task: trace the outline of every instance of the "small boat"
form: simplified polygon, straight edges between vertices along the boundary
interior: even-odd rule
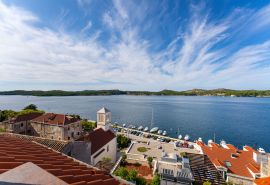
[[[123,127],[126,127],[126,124],[123,124]]]
[[[131,127],[132,129],[136,129],[136,126],[132,125]]]
[[[202,138],[200,136],[198,139],[199,142],[203,142]]]
[[[158,131],[160,129],[157,127],[155,127],[151,129],[150,132],[150,133],[154,133]]]
[[[182,135],[179,135],[178,138],[179,139],[181,140],[182,139]]]
[[[138,129],[138,130],[142,131],[140,130],[143,130],[143,126],[139,126]]]
[[[188,141],[190,139],[189,135],[185,135],[184,140]]]
[[[162,134],[164,136],[168,135],[166,134],[168,133],[164,130]]]
[[[162,130],[158,130],[158,134],[160,134],[161,135],[163,131]]]
[[[146,127],[144,128],[144,132],[146,132],[150,129],[147,127]]]
[[[258,152],[263,153],[265,153],[265,150],[263,148],[259,148],[258,151]]]

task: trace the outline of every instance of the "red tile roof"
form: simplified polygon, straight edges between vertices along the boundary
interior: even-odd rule
[[[61,179],[69,184],[77,184],[84,185],[88,184],[103,185],[116,185],[121,183],[115,179],[105,172],[89,166],[78,162],[72,158],[35,143],[28,141],[21,140],[17,138],[13,137],[8,137],[4,135],[0,134],[0,174],[28,162],[32,162],[33,163],[57,177]]]
[[[76,118],[62,114],[48,113],[46,113],[42,115],[38,117],[37,117],[31,121],[37,122],[49,124],[61,125],[65,125],[79,121],[79,120],[80,119]]]
[[[106,131],[105,131],[101,128],[100,128],[91,132],[87,135],[82,138],[78,139],[81,140],[90,141],[91,143],[91,155],[98,151],[100,149],[105,145],[111,141],[111,140],[115,138],[115,134],[111,131],[110,130]]]
[[[270,185],[270,177],[265,177],[263,178],[257,179],[253,182],[257,185]]]
[[[18,115],[18,116],[10,120],[12,121],[9,122],[14,123],[25,121],[29,121],[33,119],[42,115],[44,113],[40,113],[35,112],[31,113],[22,115]]]
[[[253,152],[256,152],[253,148],[249,147],[245,147],[245,150],[240,150],[233,146],[234,145],[227,144],[228,149],[224,148],[219,145],[215,143],[211,144],[212,147],[209,146],[201,142],[197,142],[197,143],[202,149],[204,154],[205,154],[210,158],[211,162],[217,166],[223,165],[222,166],[228,169],[228,173],[232,173],[236,175],[252,178],[252,174],[249,172],[248,168],[254,173],[259,173],[260,166],[253,160]],[[231,166],[227,166],[225,162],[226,161],[230,162]],[[232,154],[236,155],[234,156],[236,157],[232,157]]]

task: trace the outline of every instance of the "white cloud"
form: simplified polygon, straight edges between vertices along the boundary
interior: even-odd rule
[[[270,85],[270,81],[264,79],[270,79],[269,65],[270,59],[270,51],[269,42],[247,46],[237,51],[231,52],[230,46],[214,48],[225,40],[231,37],[229,30],[233,29],[235,25],[230,21],[231,17],[218,22],[210,21],[209,17],[198,13],[190,19],[186,29],[181,35],[171,42],[165,50],[154,53],[150,52],[151,42],[140,38],[140,28],[130,23],[127,7],[120,1],[115,0],[113,9],[103,14],[103,21],[111,32],[112,37],[106,44],[99,42],[99,31],[89,37],[82,38],[63,32],[54,31],[47,28],[36,27],[32,24],[41,20],[30,12],[14,6],[8,6],[0,1],[0,80],[3,85],[0,89],[5,90],[13,84],[12,89],[23,86],[21,84],[30,83],[29,88],[42,88],[39,84],[50,84],[50,86],[44,85],[43,89],[49,88],[74,89],[110,89],[157,90],[165,88],[175,89],[224,87],[229,88],[264,88]],[[263,20],[261,16],[270,16],[270,12],[261,10],[256,13],[256,19],[247,21],[257,23],[265,26],[270,24]],[[80,32],[86,32],[93,27],[90,20]],[[247,80],[251,81],[250,86],[242,84]],[[114,37],[115,32],[120,34],[119,38]],[[82,6],[84,1],[78,1]],[[265,64],[263,68],[257,67]]]
[[[91,20],[90,22],[89,20],[86,25],[84,25],[86,26],[82,28],[81,33],[87,32],[90,28],[91,30],[92,24]]]

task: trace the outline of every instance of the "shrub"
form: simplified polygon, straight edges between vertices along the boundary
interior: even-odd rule
[[[124,179],[126,179],[128,175],[129,174],[127,169],[123,167],[121,167],[115,171],[115,175],[118,176],[119,176]]]
[[[142,165],[138,162],[137,161],[134,165],[137,167],[141,166]]]
[[[147,148],[143,147],[139,147],[136,149],[140,152],[146,152],[147,150]]]
[[[152,165],[153,157],[149,156],[150,157],[147,157],[148,164],[151,169],[152,167]]]
[[[155,174],[152,180],[151,185],[160,185],[160,178],[158,174]]]
[[[206,181],[202,184],[205,185],[211,185],[212,183],[208,181]]]
[[[142,177],[141,178],[140,176],[136,178],[136,185],[146,185],[147,183],[146,179]]]
[[[130,181],[136,181],[138,173],[136,170],[130,170],[129,172],[128,170],[128,175],[127,180]]]
[[[126,163],[127,155],[125,154],[122,155],[121,165],[126,165]]]

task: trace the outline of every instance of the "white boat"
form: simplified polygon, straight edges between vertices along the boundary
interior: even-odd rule
[[[160,134],[161,135],[163,131],[162,130],[158,130],[158,134]]]
[[[139,130],[143,130],[143,126],[139,126],[138,129]]]
[[[123,127],[126,127],[126,124],[123,124]]]
[[[265,150],[263,148],[259,148],[258,151],[258,152],[263,153],[265,153]]]
[[[136,126],[132,125],[131,129],[132,127],[132,129],[136,129]]]
[[[198,139],[199,142],[203,142],[202,138],[200,136]]]
[[[162,134],[164,136],[168,135],[166,134],[168,133],[164,130]]]
[[[146,132],[150,129],[147,127],[146,127],[144,128],[144,132]]]
[[[182,135],[179,135],[178,138],[179,139],[181,140],[182,139]]]
[[[157,127],[155,127],[151,129],[150,132],[150,133],[154,133],[158,131],[160,129]]]
[[[184,140],[188,141],[190,139],[189,135],[185,135]]]

